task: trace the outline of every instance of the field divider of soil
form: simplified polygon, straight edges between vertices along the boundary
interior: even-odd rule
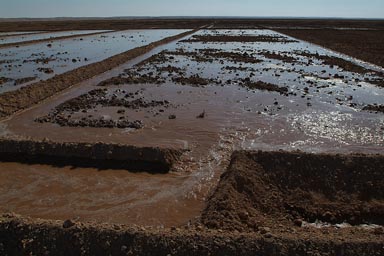
[[[165,38],[147,45],[135,48],[108,58],[99,62],[89,64],[53,77],[44,81],[40,81],[14,91],[6,92],[0,95],[0,119],[7,117],[19,111],[30,107],[58,93],[83,81],[110,70],[131,60],[144,54],[161,45],[166,44],[192,34],[196,32],[205,26],[176,35]]]
[[[331,242],[329,239],[313,237],[309,239],[298,239],[294,234],[290,236],[266,238],[262,235],[257,233],[231,233],[188,226],[180,228],[157,230],[135,226],[78,223],[68,220],[64,221],[55,221],[27,218],[12,214],[3,214],[0,218],[0,253],[7,255],[127,255],[256,255],[355,255],[363,256],[374,255],[382,255],[382,244],[375,242],[370,243],[345,241],[339,237],[334,237]]]
[[[106,34],[115,32],[117,31],[109,31],[105,32],[98,32],[87,34],[80,34],[64,36],[55,37],[43,39],[39,39],[26,41],[12,43],[0,44],[0,49],[3,48],[13,47],[17,46],[21,46],[39,43],[45,42],[49,42],[53,41],[69,39],[79,37],[84,37],[97,35],[102,34]]]
[[[185,150],[183,149],[178,149],[154,147],[138,147],[130,145],[99,143],[60,142],[13,139],[5,139],[0,139],[0,161],[9,162],[18,162],[30,164],[47,164],[55,166],[93,167],[99,169],[125,169],[134,172],[141,171],[155,173],[165,173],[170,171],[174,163],[178,161]]]

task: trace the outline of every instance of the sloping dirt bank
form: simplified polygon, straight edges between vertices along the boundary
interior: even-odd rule
[[[331,241],[320,238],[313,238],[306,240],[298,240],[293,237],[274,237],[266,238],[260,234],[232,233],[225,233],[212,230],[203,230],[199,228],[168,229],[160,231],[136,227],[83,224],[69,221],[61,222],[34,220],[11,215],[2,215],[0,221],[0,252],[4,255],[120,255],[273,255],[383,255],[382,244],[380,240],[369,243],[344,241],[338,237]]]
[[[280,220],[287,223],[298,224],[298,220],[310,222],[321,221],[335,224],[345,222],[355,225],[372,223],[384,225],[384,192],[382,188],[384,184],[384,157],[379,155],[338,155],[274,152],[240,151],[234,153],[228,171],[222,175],[220,183],[210,199],[207,207],[203,214],[203,221],[208,227],[235,230],[258,230],[260,222],[267,222],[272,219],[271,223]]]
[[[99,62],[87,65],[53,77],[47,80],[38,82],[14,91],[7,92],[0,95],[0,118],[6,117],[18,111],[29,107],[53,95],[78,83],[94,76],[112,69],[130,60],[146,53],[156,47],[184,37],[197,31],[199,29],[195,29],[175,36],[169,37],[142,47],[139,47],[111,57]]]
[[[62,143],[47,141],[19,140],[5,139],[0,139],[0,161],[12,161],[28,163],[45,163],[57,166],[65,166],[71,165],[85,167],[94,167],[100,169],[126,169],[130,171],[144,171],[160,173],[167,172],[171,169],[174,163],[178,161],[184,150],[150,147],[138,147],[126,145],[98,143],[80,143],[76,142],[70,143]]]

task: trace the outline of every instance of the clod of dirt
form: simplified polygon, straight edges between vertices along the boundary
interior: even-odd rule
[[[64,229],[69,228],[70,228],[74,226],[75,226],[75,224],[72,220],[68,219],[69,220],[65,220],[63,223],[63,228],[66,228]]]
[[[197,116],[195,117],[198,118],[202,118],[200,119],[205,118],[205,114],[206,116],[205,111],[205,110]]]
[[[40,67],[36,69],[40,72],[42,72],[48,74],[50,74],[54,72],[51,68],[46,68]]]
[[[380,112],[384,113],[384,105],[379,105],[375,104],[373,105],[369,105],[365,106],[362,110],[366,111],[375,112]]]

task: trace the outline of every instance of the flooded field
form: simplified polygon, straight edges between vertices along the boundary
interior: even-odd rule
[[[230,191],[238,203],[245,192],[235,184],[229,188],[224,178],[244,181],[250,172],[236,176],[234,170],[243,170],[249,163],[250,169],[267,173],[277,167],[288,180],[300,179],[302,174],[295,174],[290,165],[301,165],[295,158],[303,156],[307,161],[303,173],[316,170],[316,180],[323,170],[319,165],[317,155],[306,158],[305,153],[332,154],[337,156],[318,157],[329,163],[325,169],[340,168],[340,185],[351,167],[348,161],[355,161],[356,166],[365,166],[376,176],[378,184],[360,172],[352,182],[360,189],[359,178],[375,183],[371,193],[377,193],[383,175],[374,168],[382,165],[382,158],[371,158],[378,163],[371,166],[368,161],[341,157],[336,154],[382,154],[384,146],[384,88],[380,86],[384,78],[383,68],[268,29],[202,29],[179,40],[160,46],[111,70],[84,81],[58,94],[31,108],[13,115],[0,123],[0,135],[13,139],[23,138],[46,142],[112,143],[145,147],[171,148],[184,151],[181,158],[167,173],[149,173],[138,170],[95,169],[77,166],[58,166],[42,163],[24,163],[5,161],[0,164],[0,210],[39,218],[141,225],[161,228],[188,226],[198,221],[203,211],[206,226],[234,230],[267,233],[259,230],[258,218],[248,216],[252,211],[250,204],[246,214],[233,217],[232,203],[227,201],[226,191]],[[2,79],[1,92],[6,92],[109,57],[187,30],[139,30],[114,32],[103,35],[88,36],[31,45],[0,50]],[[300,217],[301,223],[315,222],[317,215],[327,211],[338,211],[333,204],[325,200],[329,205],[309,209],[307,215],[292,214],[281,225],[289,226]],[[298,151],[296,155],[272,156],[281,165],[258,159],[261,151]],[[376,215],[367,223],[380,226],[383,206],[381,194],[373,197],[377,204],[372,203]],[[291,200],[300,184],[295,182],[285,195],[282,181],[273,176],[272,188],[280,191]],[[316,198],[328,197],[328,188],[325,180],[323,189],[304,196]],[[234,161],[231,155],[236,150],[251,151],[246,162],[241,156]],[[342,187],[343,197],[333,201],[345,207],[344,197],[351,189]],[[15,86],[17,79],[33,76],[33,80]],[[214,216],[223,206],[228,212],[216,220]],[[335,221],[323,217],[323,221],[343,223],[343,211]],[[266,200],[275,200],[266,186]],[[347,221],[352,222],[356,210],[351,211]],[[284,211],[279,208],[278,218],[285,218]],[[354,224],[366,224],[364,217]],[[358,190],[352,197],[363,197]],[[268,166],[259,170],[258,163]],[[272,217],[264,223],[275,223]],[[223,173],[219,189],[215,190]],[[332,183],[332,190],[339,185]],[[247,185],[253,190],[252,182]],[[313,162],[317,167],[309,167]],[[345,237],[355,237],[349,233]]]
[[[74,38],[34,44],[0,49],[0,68],[1,72],[0,83],[0,93],[11,91],[40,80],[47,79],[54,76],[79,67],[105,59],[109,57],[137,47],[145,45],[169,36],[181,33],[186,30],[129,30],[90,36],[84,35]]]

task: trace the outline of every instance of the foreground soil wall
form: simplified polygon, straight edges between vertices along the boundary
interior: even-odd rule
[[[3,215],[0,220],[0,254],[5,255],[124,255],[260,255],[347,255],[384,255],[381,243],[356,243],[344,242],[338,239],[327,241],[321,239],[303,240],[297,240],[293,238],[282,238],[272,237],[268,239],[256,234],[229,234],[206,230],[197,230],[193,228],[153,231],[135,227],[129,228],[117,225],[111,226],[89,225],[69,222],[35,221],[10,215]]]

